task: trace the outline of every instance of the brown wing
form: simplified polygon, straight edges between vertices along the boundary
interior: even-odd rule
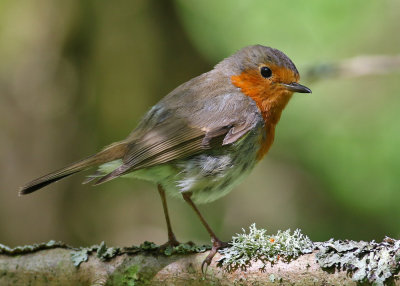
[[[143,137],[138,140],[128,144],[128,152],[123,158],[123,164],[118,168],[109,174],[103,177],[95,183],[96,185],[107,181],[132,171],[166,163],[173,160],[187,157],[208,149],[222,146],[224,139],[231,129],[231,126],[224,126],[220,128],[208,131],[203,130],[179,124],[178,126],[175,121],[170,127],[168,124],[163,124],[150,131]]]
[[[141,138],[129,144],[129,150],[123,159],[123,163],[133,169],[139,169],[164,163],[176,159],[185,157],[216,146],[221,146],[224,137],[229,130],[223,127],[218,130],[214,130],[208,131],[187,125],[182,119],[174,119],[160,125],[149,131]]]
[[[117,169],[98,180],[95,184],[100,184],[132,171],[153,166],[188,157],[208,149],[221,147],[235,142],[262,121],[262,119],[255,102],[236,90],[230,93],[215,94],[209,93],[205,96],[195,96],[191,94],[191,90],[180,87],[154,106],[146,115],[137,129],[133,131],[127,139],[128,143],[128,150],[123,158],[123,164]]]

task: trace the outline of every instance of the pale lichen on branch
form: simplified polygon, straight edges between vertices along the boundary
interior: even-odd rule
[[[327,269],[332,268],[341,269],[347,271],[351,274],[353,280],[362,283],[364,282],[373,283],[373,285],[383,285],[388,281],[392,280],[398,275],[400,268],[400,241],[389,238],[385,238],[382,242],[378,243],[374,241],[368,242],[363,241],[341,240],[335,241],[332,239],[326,242],[316,244],[319,250],[316,254],[317,261],[322,268]]]
[[[262,261],[265,267],[267,262],[274,263],[281,259],[286,261],[297,258],[301,254],[311,253],[314,249],[314,245],[312,241],[298,229],[291,233],[290,229],[285,231],[279,231],[275,234],[269,235],[265,229],[257,229],[255,224],[251,224],[248,235],[243,228],[243,233],[237,235],[232,238],[231,247],[219,251],[223,256],[221,263],[226,270],[231,271],[239,268],[245,270],[250,266],[252,261]]]
[[[139,246],[125,247],[107,247],[104,242],[99,245],[83,248],[73,248],[61,242],[52,242],[12,248],[0,244],[0,285],[6,285],[11,281],[16,281],[22,285],[33,282],[46,285],[47,281],[56,281],[60,285],[70,285],[78,282],[85,285],[87,281],[103,281],[101,285],[163,285],[167,284],[180,285],[203,285],[209,282],[224,285],[232,285],[235,281],[242,285],[251,285],[255,283],[270,285],[277,283],[284,285],[355,285],[359,283],[382,285],[389,283],[400,285],[398,278],[400,255],[400,241],[387,238],[382,242],[329,241],[325,242],[313,242],[299,230],[291,231],[279,231],[275,234],[268,234],[266,230],[258,229],[254,224],[250,226],[249,231],[234,236],[230,246],[219,253],[205,276],[201,273],[200,267],[209,246],[197,246],[193,244],[185,244],[164,249],[151,242],[145,242]]]

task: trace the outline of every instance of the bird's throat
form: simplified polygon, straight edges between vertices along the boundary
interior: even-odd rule
[[[265,156],[272,144],[274,139],[275,129],[276,124],[278,123],[283,110],[293,94],[288,92],[279,86],[266,86],[264,81],[255,73],[247,71],[237,76],[232,76],[231,79],[232,84],[241,89],[242,93],[254,100],[259,109],[264,121],[265,135],[260,138],[261,147],[257,155],[257,159],[260,160]]]

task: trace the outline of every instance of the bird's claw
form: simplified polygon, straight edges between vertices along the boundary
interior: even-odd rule
[[[212,259],[209,260],[207,255],[207,258],[202,262],[201,267],[202,274],[205,275],[205,273],[207,273],[208,266],[210,265]]]
[[[213,239],[213,243],[212,248],[207,256],[202,263],[201,268],[203,275],[206,274],[208,267],[211,263],[213,258],[220,248],[221,249],[226,248],[229,244],[229,243],[221,241],[217,239]]]

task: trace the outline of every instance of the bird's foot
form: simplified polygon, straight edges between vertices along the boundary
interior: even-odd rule
[[[171,237],[170,237],[166,243],[162,244],[159,248],[161,252],[163,252],[168,248],[172,248],[180,245],[180,242],[176,240],[175,236]]]
[[[228,242],[224,242],[216,238],[214,239],[212,239],[213,244],[211,249],[208,255],[202,263],[201,268],[203,274],[205,274],[207,271],[208,266],[211,264],[213,258],[218,251],[219,250],[225,248],[229,246],[229,244]]]

